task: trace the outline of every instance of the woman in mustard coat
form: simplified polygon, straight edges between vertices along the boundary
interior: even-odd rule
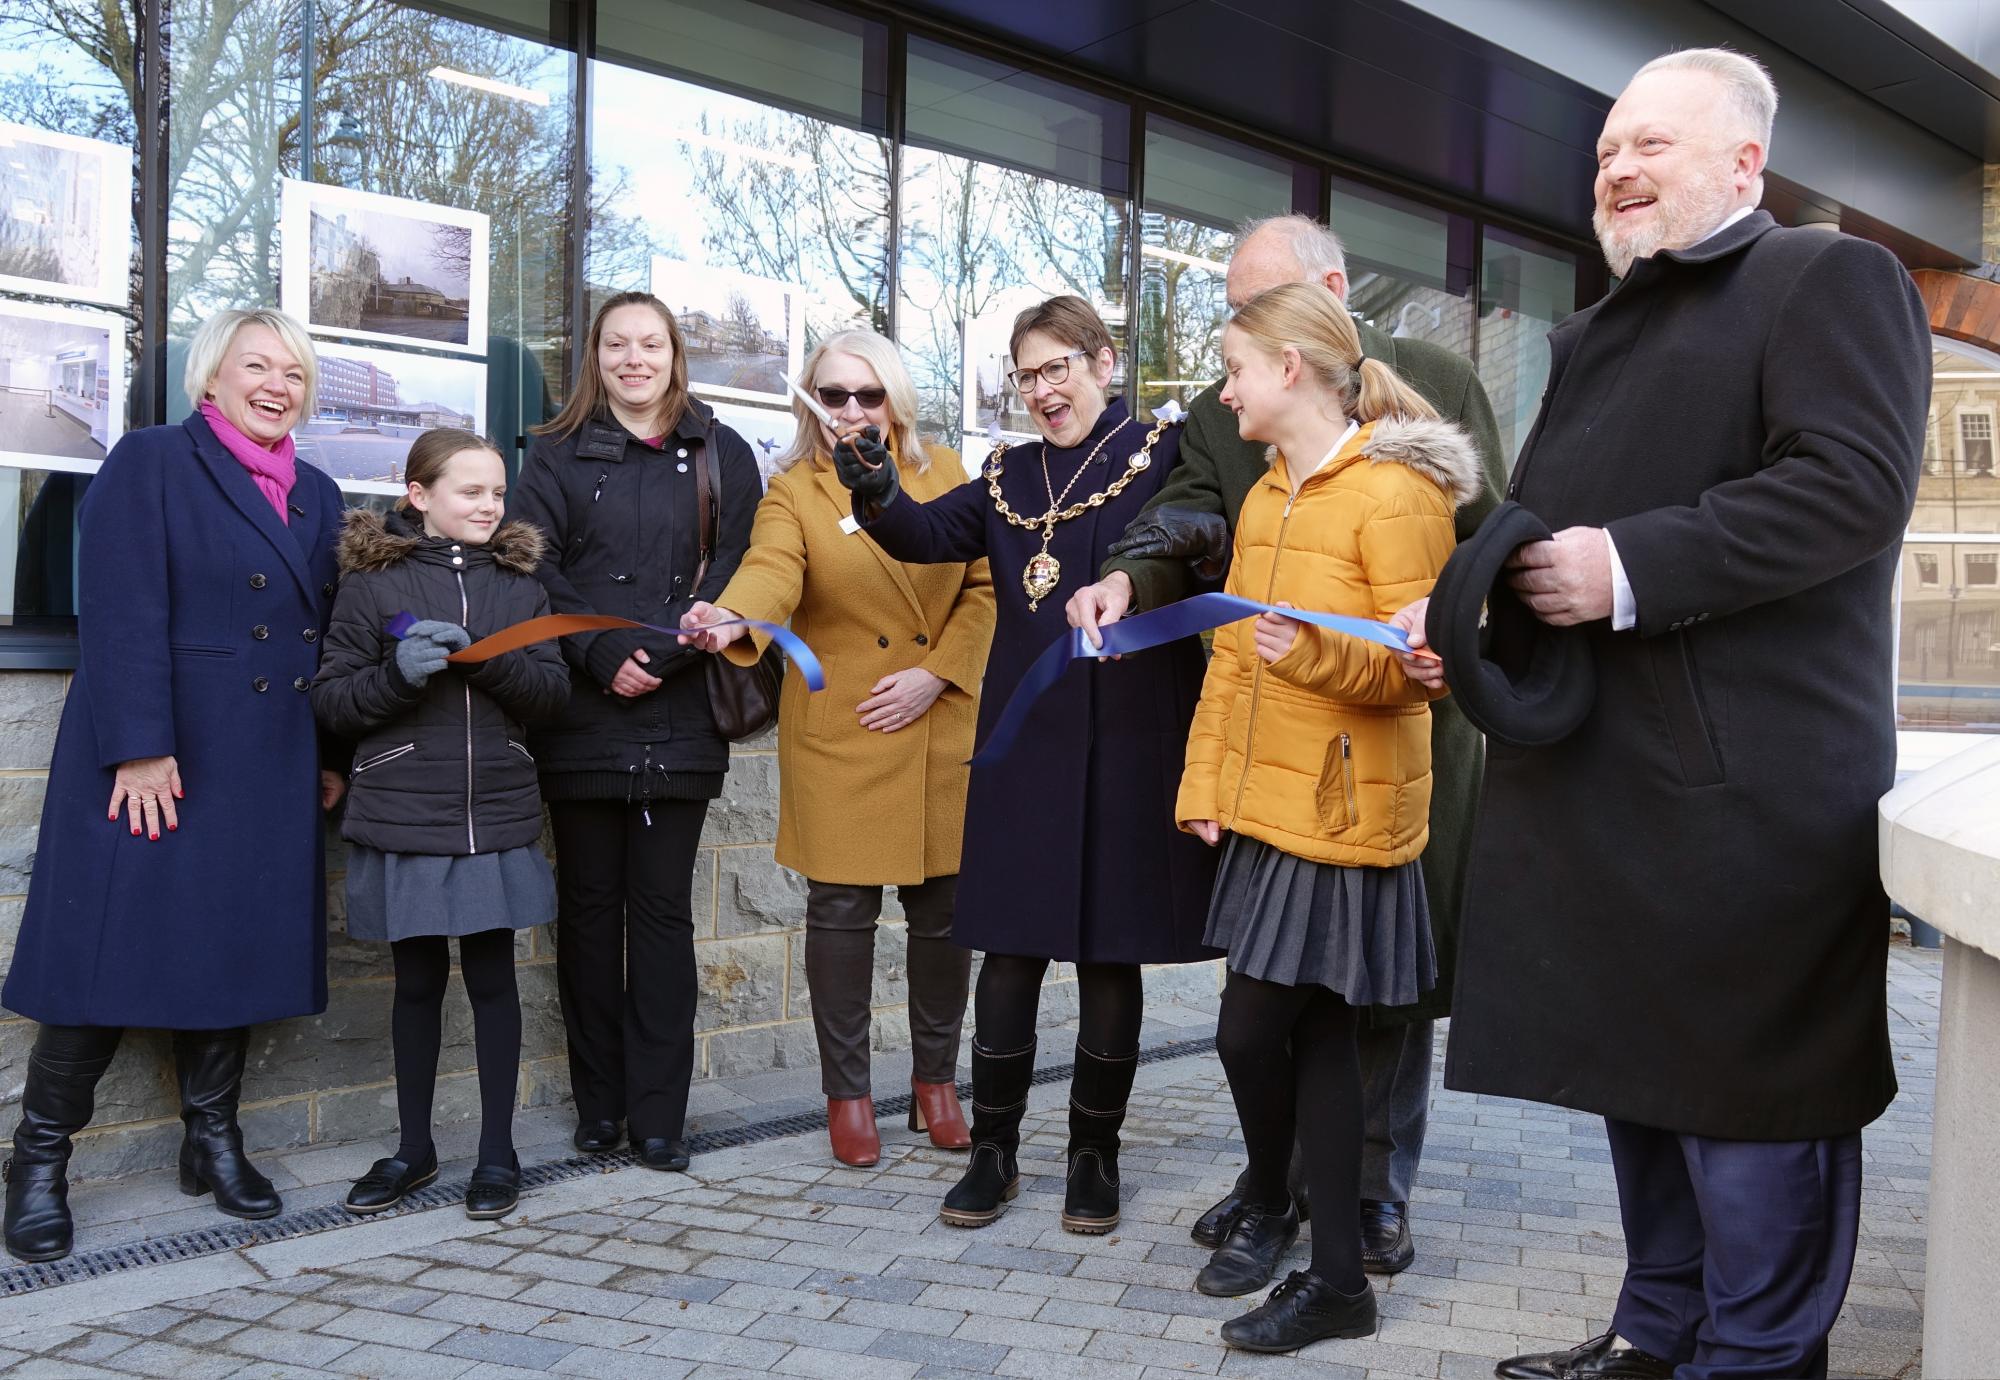
[[[739,617],[790,623],[825,665],[827,689],[810,696],[797,674],[785,677],[779,716],[780,813],[775,860],[808,878],[805,963],[834,1153],[844,1164],[873,1165],[881,1153],[868,1079],[874,933],[885,885],[895,885],[907,921],[909,1014],[913,1056],[911,1130],[927,1129],[936,1146],[963,1149],[970,1141],[954,1089],[971,954],[950,939],[979,689],[993,629],[994,597],[986,562],[910,566],[892,559],[851,521],[851,502],[829,460],[835,437],[800,403],[793,404],[799,430],[756,513],[749,553],[715,604],[695,604],[682,620],[690,629]],[[918,499],[939,496],[968,479],[957,454],[916,440],[916,390],[893,344],[870,331],[831,335],[809,355],[801,376],[845,435],[874,426],[903,463],[907,486]],[[748,666],[763,652],[767,638],[738,627],[695,635],[696,644]],[[868,828],[851,827],[865,801]]]

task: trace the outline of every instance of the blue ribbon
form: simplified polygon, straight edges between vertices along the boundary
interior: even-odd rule
[[[1015,688],[985,744],[970,761],[971,767],[991,766],[1007,756],[1035,701],[1055,684],[1073,660],[1135,653],[1268,612],[1376,643],[1404,653],[1413,651],[1404,633],[1391,625],[1362,618],[1279,606],[1224,593],[1206,593],[1099,628],[1102,647],[1092,647],[1081,629],[1071,628],[1036,658]]]

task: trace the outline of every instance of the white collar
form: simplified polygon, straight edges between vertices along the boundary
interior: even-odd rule
[[[1738,208],[1707,234],[1686,247],[1690,249],[1718,235],[1731,226],[1750,215],[1758,208],[1753,205]]]

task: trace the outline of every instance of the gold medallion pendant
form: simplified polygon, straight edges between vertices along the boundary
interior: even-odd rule
[[[1060,583],[1061,564],[1044,546],[1043,550],[1031,558],[1024,570],[1023,586],[1030,599],[1029,607],[1031,612],[1037,611],[1040,600],[1050,594]]]

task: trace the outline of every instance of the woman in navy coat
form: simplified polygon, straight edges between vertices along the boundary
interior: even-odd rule
[[[184,1193],[214,1192],[219,1209],[242,1218],[272,1217],[282,1205],[271,1185],[245,1158],[236,1116],[250,1024],[323,1011],[326,1003],[322,813],[339,798],[341,777],[322,771],[309,691],[335,590],[341,492],[322,471],[294,461],[291,428],[312,410],[317,369],[309,338],[294,320],[275,311],[227,311],[204,324],[190,344],[186,383],[201,408],[182,423],[139,430],[118,442],[89,487],[80,515],[79,658],[54,752],[33,875],[14,959],[0,1003],[40,1022],[6,1176],[5,1246],[17,1259],[46,1261],[67,1254],[74,1234],[66,1202],[71,1136],[90,1122],[96,1086],[127,1025],[172,1029],[185,1133],[178,1164]]]
[[[1219,956],[1201,945],[1215,855],[1177,827],[1174,812],[1186,741],[1204,670],[1199,642],[1188,639],[1118,661],[1074,666],[1033,708],[1010,755],[971,773],[953,941],[986,952],[975,993],[972,1164],[940,1209],[948,1224],[983,1227],[1019,1189],[1015,1150],[1034,1061],[1039,991],[1050,960],[1077,963],[1081,1016],[1072,1084],[1064,1229],[1095,1235],[1118,1222],[1117,1149],[1135,1067],[1143,1003],[1140,964],[1189,962]],[[980,703],[979,740],[983,745],[1028,666],[1051,642],[1070,633],[1063,606],[1178,461],[1176,427],[1137,416],[1106,392],[1117,362],[1107,328],[1083,299],[1061,295],[1019,314],[1013,329],[1014,384],[1043,442],[996,449],[981,478],[925,503],[900,494],[893,460],[877,441],[836,448],[834,461],[868,535],[895,559],[918,564],[990,559],[998,610]]]

